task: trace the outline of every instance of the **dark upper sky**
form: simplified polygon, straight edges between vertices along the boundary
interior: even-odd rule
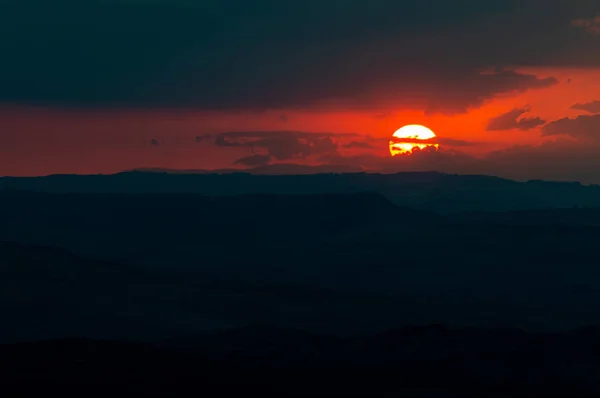
[[[600,70],[600,3],[596,0],[416,0],[305,0],[298,2],[231,0],[208,1],[144,0],[12,1],[0,0],[0,53],[0,102],[12,111],[35,112],[30,105],[63,112],[173,112],[217,112],[221,121],[229,113],[278,112],[285,129],[266,121],[227,126],[220,124],[222,130],[291,130],[341,132],[352,131],[370,136],[387,136],[385,129],[412,122],[407,114],[376,128],[360,121],[355,129],[314,121],[318,114],[342,111],[388,115],[397,112],[420,112],[418,123],[443,124],[427,117],[467,114],[499,98],[558,86],[566,81],[554,71]],[[546,115],[535,114],[545,108],[517,99],[512,106],[488,110],[479,127],[465,127],[469,122],[445,123],[447,139],[479,141],[490,139],[474,137],[478,132],[535,131],[537,139],[523,141],[528,145],[557,131],[542,125],[570,115],[547,110]],[[13,119],[4,120],[19,128],[4,133],[5,146],[18,146],[26,128]],[[570,109],[584,113],[593,108],[595,100],[586,93]],[[149,147],[161,147],[168,138],[144,137]],[[198,121],[198,133],[209,133],[211,122]],[[52,125],[50,130],[74,129],[67,123]],[[500,137],[494,150],[508,142]],[[295,112],[304,112],[304,116],[290,117]],[[113,129],[123,128],[115,121]]]
[[[3,1],[0,18],[2,62],[0,66],[0,100],[11,103],[48,103],[77,106],[109,106],[198,107],[213,109],[305,106],[319,100],[346,97],[366,103],[368,90],[393,85],[395,98],[410,97],[414,106],[453,111],[505,90],[544,86],[551,82],[516,76],[485,78],[477,74],[481,68],[539,65],[600,66],[600,57],[595,36],[572,26],[572,20],[593,17],[600,9],[596,0],[514,0],[492,1],[470,0],[367,0],[305,0],[297,2],[254,0],[185,1],[181,0],[99,1],[43,1]]]

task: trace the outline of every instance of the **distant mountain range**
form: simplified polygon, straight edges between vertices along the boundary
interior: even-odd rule
[[[4,179],[0,195],[0,250],[0,308],[7,328],[0,328],[0,342],[77,335],[99,338],[150,338],[258,322],[318,332],[354,333],[369,332],[408,324],[443,323],[452,326],[513,326],[529,330],[554,330],[600,323],[600,277],[598,273],[600,230],[600,187],[535,181],[523,183],[492,177],[449,175],[437,173],[269,175],[231,174],[182,174],[131,172],[104,176],[58,176]]]
[[[283,194],[314,194],[378,192],[398,205],[448,214],[469,211],[501,211],[558,208],[568,208],[576,206],[595,207],[600,206],[600,186],[585,186],[575,182],[554,182],[538,181],[520,182],[487,176],[452,175],[433,172],[386,174],[350,173],[344,169],[329,169],[326,174],[322,168],[290,165],[278,165],[238,172],[226,170],[221,173],[197,171],[137,171],[108,175],[56,175],[44,177],[4,177],[0,186],[0,193],[9,190],[21,190],[62,193],[194,193],[206,195]]]

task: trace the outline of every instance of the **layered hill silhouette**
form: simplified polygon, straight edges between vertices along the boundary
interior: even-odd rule
[[[128,395],[181,396],[192,391],[208,396],[249,393],[261,396],[319,396],[528,397],[538,395],[598,396],[600,333],[593,325],[600,325],[600,273],[598,187],[544,182],[521,183],[484,176],[453,176],[436,173],[312,175],[179,174],[135,172],[108,176],[56,176],[26,179],[5,178],[0,186],[0,348],[0,382],[8,393],[35,396],[45,393],[105,396],[115,386],[129,385]]]
[[[554,208],[568,208],[574,206],[596,207],[600,201],[600,186],[585,186],[578,183],[537,181],[519,182],[488,176],[451,175],[434,172],[412,172],[393,174],[350,173],[346,170],[333,170],[326,174],[309,174],[291,171],[287,174],[266,171],[253,173],[252,169],[243,173],[223,169],[221,173],[196,171],[179,172],[145,171],[126,172],[112,175],[56,175],[44,177],[14,178],[5,177],[0,186],[1,190],[25,190],[70,193],[82,192],[95,193],[195,193],[206,195],[281,194],[309,194],[375,192],[381,193],[398,205],[445,213],[454,213],[464,211],[500,211]],[[323,172],[311,169],[313,173]]]
[[[195,194],[54,194],[23,191],[11,191],[0,194],[0,237],[4,240],[63,247],[82,254],[129,260],[140,258],[149,250],[166,252],[168,262],[179,262],[172,257],[186,251],[191,261],[218,261],[232,264],[241,262],[272,263],[290,251],[304,251],[340,234],[356,231],[417,228],[424,226],[443,224],[444,218],[434,213],[398,207],[380,194],[374,193],[307,195],[273,195],[203,196]],[[234,245],[239,250],[227,250]]]
[[[64,315],[49,337],[79,328],[100,337],[165,335],[191,328],[195,330],[258,321],[314,330],[365,331],[412,323],[441,322],[453,325],[499,325],[538,329],[557,329],[595,323],[600,317],[595,309],[600,304],[597,245],[600,228],[577,213],[592,214],[594,209],[558,209],[555,223],[551,216],[525,223],[513,213],[478,213],[446,215],[396,205],[379,193],[300,195],[265,194],[213,196],[194,194],[49,193],[28,191],[5,191],[0,194],[0,239],[22,245],[3,245],[4,301],[20,329],[13,337],[28,329],[18,316],[27,309],[29,324],[53,322],[47,308],[57,307]],[[526,212],[556,214],[551,210]]]

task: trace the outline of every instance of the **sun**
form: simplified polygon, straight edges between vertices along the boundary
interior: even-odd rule
[[[411,154],[416,149],[422,150],[427,148],[436,150],[439,148],[439,144],[435,141],[436,135],[432,130],[424,126],[412,124],[414,125],[407,125],[399,129],[394,133],[392,138],[389,143],[390,153],[393,156],[405,154]]]

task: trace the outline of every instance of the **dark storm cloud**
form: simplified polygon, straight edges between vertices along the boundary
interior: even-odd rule
[[[581,110],[594,114],[600,113],[600,101],[591,101],[593,102],[583,103],[577,103],[570,107],[570,109],[579,110]]]
[[[428,100],[424,107],[427,113],[444,113],[448,114],[463,113],[470,108],[478,107],[486,101],[500,94],[515,93],[523,92],[532,89],[539,89],[549,87],[559,83],[555,77],[539,78],[535,75],[518,73],[510,70],[502,70],[488,73],[480,73],[467,76],[454,76],[452,82],[460,82],[460,87],[456,87],[457,94],[447,93],[441,94],[434,100]]]
[[[547,124],[542,129],[542,135],[547,136],[565,135],[584,140],[600,140],[600,114],[598,115],[582,115],[575,118],[562,118]]]
[[[492,66],[569,64],[600,65],[600,52],[594,51],[596,38],[571,24],[572,20],[593,18],[596,2],[589,0],[532,0],[525,5],[523,1],[437,0],[374,0],[366,1],[310,0],[291,2],[231,0],[215,1],[153,0],[100,2],[88,0],[74,1],[0,2],[0,35],[11,40],[0,41],[0,102],[76,106],[193,107],[207,109],[258,109],[308,106],[321,100],[340,99],[364,106],[377,106],[370,93],[387,90],[384,101],[402,106],[446,113],[462,112],[500,94],[545,87],[555,84],[556,80],[506,71],[492,74],[480,72]]]
[[[244,166],[251,167],[263,166],[269,163],[271,159],[272,158],[268,155],[253,155],[249,156],[243,157],[235,161],[235,164],[239,164]]]
[[[292,131],[256,131],[254,132],[232,132],[222,133],[217,136],[214,142],[216,146],[225,147],[246,147],[254,151],[263,151],[265,155],[277,160],[302,159],[311,156],[317,156],[326,154],[336,152],[339,146],[337,141],[342,137],[352,137],[352,134],[345,135],[341,134],[319,133],[312,133]]]
[[[487,128],[488,131],[497,131],[517,129],[522,130],[528,130],[537,127],[546,123],[546,121],[538,117],[524,118],[518,119],[524,114],[530,111],[530,107],[525,107],[523,108],[517,108],[493,118],[488,121]]]

